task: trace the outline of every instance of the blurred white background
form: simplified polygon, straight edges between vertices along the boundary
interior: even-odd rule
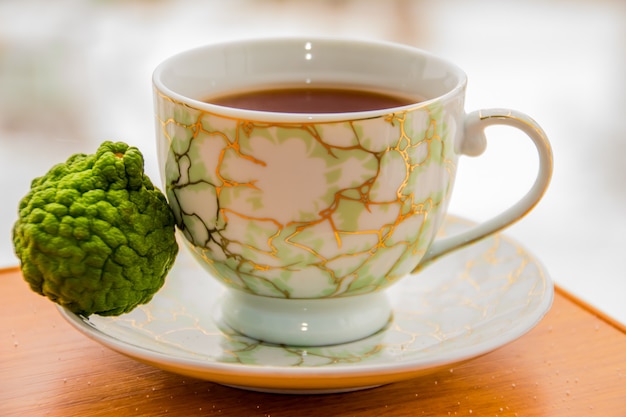
[[[505,232],[541,260],[556,283],[626,324],[626,117],[626,3],[622,0],[474,0],[440,0],[436,2],[404,0],[56,0],[0,0],[0,248],[0,267],[17,265],[11,242],[11,227],[17,216],[18,201],[28,191],[30,181],[75,152],[92,153],[103,139],[122,140],[139,147],[146,156],[146,173],[159,184],[154,141],[151,72],[160,61],[177,52],[207,43],[239,38],[279,35],[335,35],[402,42],[432,51],[459,64],[469,75],[466,110],[494,107],[508,107],[528,113],[543,126],[551,140],[555,158],[555,172],[550,190],[535,211]],[[451,213],[478,221],[492,216],[519,198],[531,185],[537,163],[532,144],[512,128],[490,128],[488,152],[477,158],[462,158]]]

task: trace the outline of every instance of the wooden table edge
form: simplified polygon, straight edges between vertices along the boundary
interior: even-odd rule
[[[560,286],[555,283],[555,292],[578,306],[582,309],[590,313],[622,333],[626,334],[626,324],[622,323],[602,310],[598,307],[589,303],[571,292]]]

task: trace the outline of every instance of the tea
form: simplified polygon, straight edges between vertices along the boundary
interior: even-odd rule
[[[244,92],[221,96],[204,100],[213,104],[240,109],[274,112],[293,113],[332,113],[355,112],[375,110],[398,107],[413,104],[424,99],[414,99],[367,90],[331,87],[287,88],[277,88]]]

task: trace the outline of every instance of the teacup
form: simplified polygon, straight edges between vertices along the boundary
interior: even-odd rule
[[[396,281],[423,268],[438,257],[497,232],[523,217],[538,203],[549,184],[552,171],[552,157],[549,141],[537,123],[522,113],[502,108],[464,112],[466,76],[457,66],[420,49],[383,42],[321,38],[280,38],[235,41],[209,45],[175,55],[158,66],[153,75],[159,164],[166,194],[186,243],[198,262],[226,286],[220,317],[237,332],[270,343],[313,346],[348,342],[376,333],[388,323],[393,312],[384,290]],[[539,170],[534,184],[521,200],[499,215],[456,236],[435,238],[447,211],[460,155],[480,155],[486,147],[484,128],[494,124],[510,125],[524,131],[538,150]],[[288,100],[283,108],[273,108],[279,100],[266,91],[289,90],[297,95],[328,88],[331,99],[313,109],[301,109]],[[346,90],[366,94],[381,93],[395,103],[361,108],[345,104]],[[254,106],[240,104],[237,94],[251,96]]]

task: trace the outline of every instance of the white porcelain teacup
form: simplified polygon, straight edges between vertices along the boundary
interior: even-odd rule
[[[503,108],[464,113],[465,75],[458,67],[434,55],[406,46],[379,42],[322,38],[243,40],[211,45],[178,54],[159,65],[153,75],[159,162],[167,196],[188,247],[202,265],[227,288],[222,307],[222,317],[236,331],[267,342],[294,345],[320,345],[346,342],[374,334],[390,320],[391,310],[384,289],[406,275],[421,268],[438,257],[494,233],[520,219],[537,204],[548,186],[552,170],[551,146],[541,128],[526,115]],[[521,200],[501,214],[457,236],[434,239],[446,214],[460,154],[479,155],[486,145],[483,129],[492,124],[510,125],[524,131],[537,147],[540,168],[534,186]],[[277,111],[263,106],[273,98],[256,98],[261,111],[214,104],[222,95],[295,87],[302,89],[333,88],[379,91],[405,101],[393,107],[305,112],[291,107]],[[342,92],[332,92],[332,102],[343,100]]]

